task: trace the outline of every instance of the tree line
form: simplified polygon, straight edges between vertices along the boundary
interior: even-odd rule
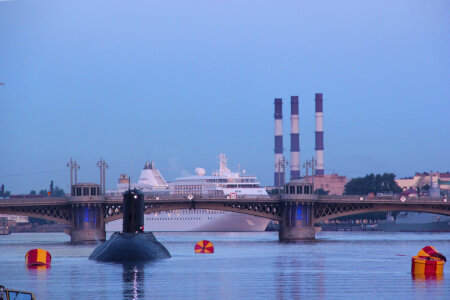
[[[345,185],[344,192],[345,195],[366,195],[370,193],[375,193],[373,194],[382,193],[392,193],[394,194],[403,192],[402,190],[398,185],[395,180],[395,174],[391,173],[377,174],[376,175],[372,173],[367,175],[364,177],[358,177],[351,180]]]
[[[60,188],[57,186],[53,187],[53,179],[50,184],[50,188],[48,189],[40,189],[38,193],[36,190],[31,190],[28,195],[35,196],[45,196],[64,197],[65,193],[64,189]],[[0,197],[8,197],[12,196],[10,191],[5,191],[5,187],[3,183],[0,188]]]

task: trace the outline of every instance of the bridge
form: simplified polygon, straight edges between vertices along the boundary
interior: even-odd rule
[[[328,196],[305,193],[300,194],[288,193],[280,196],[265,198],[243,198],[231,199],[225,196],[217,196],[213,197],[197,196],[184,197],[178,196],[155,197],[145,196],[145,214],[184,209],[206,209],[242,213],[278,221],[280,222],[279,241],[295,241],[315,238],[314,225],[334,218],[362,213],[386,211],[409,211],[433,213],[450,216],[450,204],[445,197],[433,198],[428,197],[410,198],[395,196],[374,197],[366,196]],[[105,224],[114,220],[121,219],[123,214],[122,199],[121,195],[99,195],[96,184],[81,184],[79,191],[72,189],[72,195],[65,197],[37,197],[29,196],[18,198],[0,199],[0,213],[34,217],[69,225],[71,242],[106,240]],[[303,191],[313,191],[308,188]]]

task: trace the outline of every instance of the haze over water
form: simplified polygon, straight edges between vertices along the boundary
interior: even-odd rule
[[[276,232],[255,233],[156,233],[157,237],[172,254],[172,258],[153,262],[140,266],[126,266],[89,261],[88,257],[96,245],[70,245],[68,235],[60,233],[49,233],[15,234],[0,237],[1,283],[7,286],[34,292],[38,299],[145,299],[156,298],[173,299],[297,299],[301,298],[338,299],[450,299],[450,275],[448,265],[444,269],[444,276],[438,279],[413,279],[410,272],[411,257],[426,245],[432,245],[448,257],[450,253],[450,233],[393,233],[371,232],[321,232],[315,242],[289,243],[280,243]],[[24,256],[31,248],[44,248],[52,253],[52,267],[48,270],[26,270]],[[214,242],[216,253],[208,255],[194,254],[194,244],[202,238]]]

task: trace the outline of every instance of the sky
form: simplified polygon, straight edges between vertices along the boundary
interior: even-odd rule
[[[337,173],[351,178],[371,173],[394,172],[398,177],[411,176],[417,171],[449,171],[450,83],[450,1],[217,1],[72,1],[0,0],[0,83],[0,179],[0,183],[15,194],[49,187],[50,180],[67,191],[70,180],[67,163],[71,158],[79,162],[78,182],[99,182],[99,171],[95,163],[102,157],[109,165],[106,176],[107,189],[114,189],[121,173],[127,173],[135,182],[146,161],[153,160],[167,181],[193,173],[196,167],[203,167],[209,173],[217,169],[219,152],[227,155],[231,169],[241,168],[258,177],[263,185],[273,185],[274,155],[274,97],[283,98],[285,156],[289,159],[290,96],[299,95],[301,162],[314,156],[314,93],[324,93],[324,160],[326,173]]]

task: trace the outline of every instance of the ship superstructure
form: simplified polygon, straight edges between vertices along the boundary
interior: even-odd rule
[[[117,185],[117,189],[112,191],[108,191],[107,194],[112,195],[121,195],[129,189],[133,189],[135,188],[141,191],[145,194],[155,196],[168,196],[170,193],[169,186],[162,176],[159,171],[155,166],[154,162],[149,162],[147,161],[140,175],[139,179],[137,183],[130,183],[129,177],[125,174],[121,174]]]
[[[214,172],[210,176],[206,176],[204,168],[197,168],[195,176],[180,177],[168,185],[153,163],[146,163],[137,184],[130,184],[126,179],[126,174],[120,177],[116,192],[111,190],[110,194],[121,193],[130,187],[140,189],[146,194],[152,196],[161,196],[184,197],[191,195],[197,197],[255,198],[269,197],[265,189],[261,187],[256,177],[245,175],[245,171],[232,172],[227,166],[227,160],[225,154],[220,154],[219,170]],[[270,221],[264,218],[238,213],[204,209],[190,210],[189,209],[163,211],[145,215],[145,229],[151,231],[264,231]],[[117,220],[106,224],[106,231],[119,231],[122,226],[122,220]]]
[[[265,189],[261,187],[255,176],[249,176],[245,175],[245,170],[241,172],[232,172],[228,169],[226,156],[224,154],[220,154],[220,167],[218,171],[213,172],[211,176],[205,176],[205,171],[201,168],[196,169],[197,176],[180,177],[176,179],[175,182],[169,184],[171,192],[171,195],[182,196],[186,196],[190,194],[194,196],[209,197],[226,197],[237,198],[241,197],[246,198],[265,197],[269,197]]]

